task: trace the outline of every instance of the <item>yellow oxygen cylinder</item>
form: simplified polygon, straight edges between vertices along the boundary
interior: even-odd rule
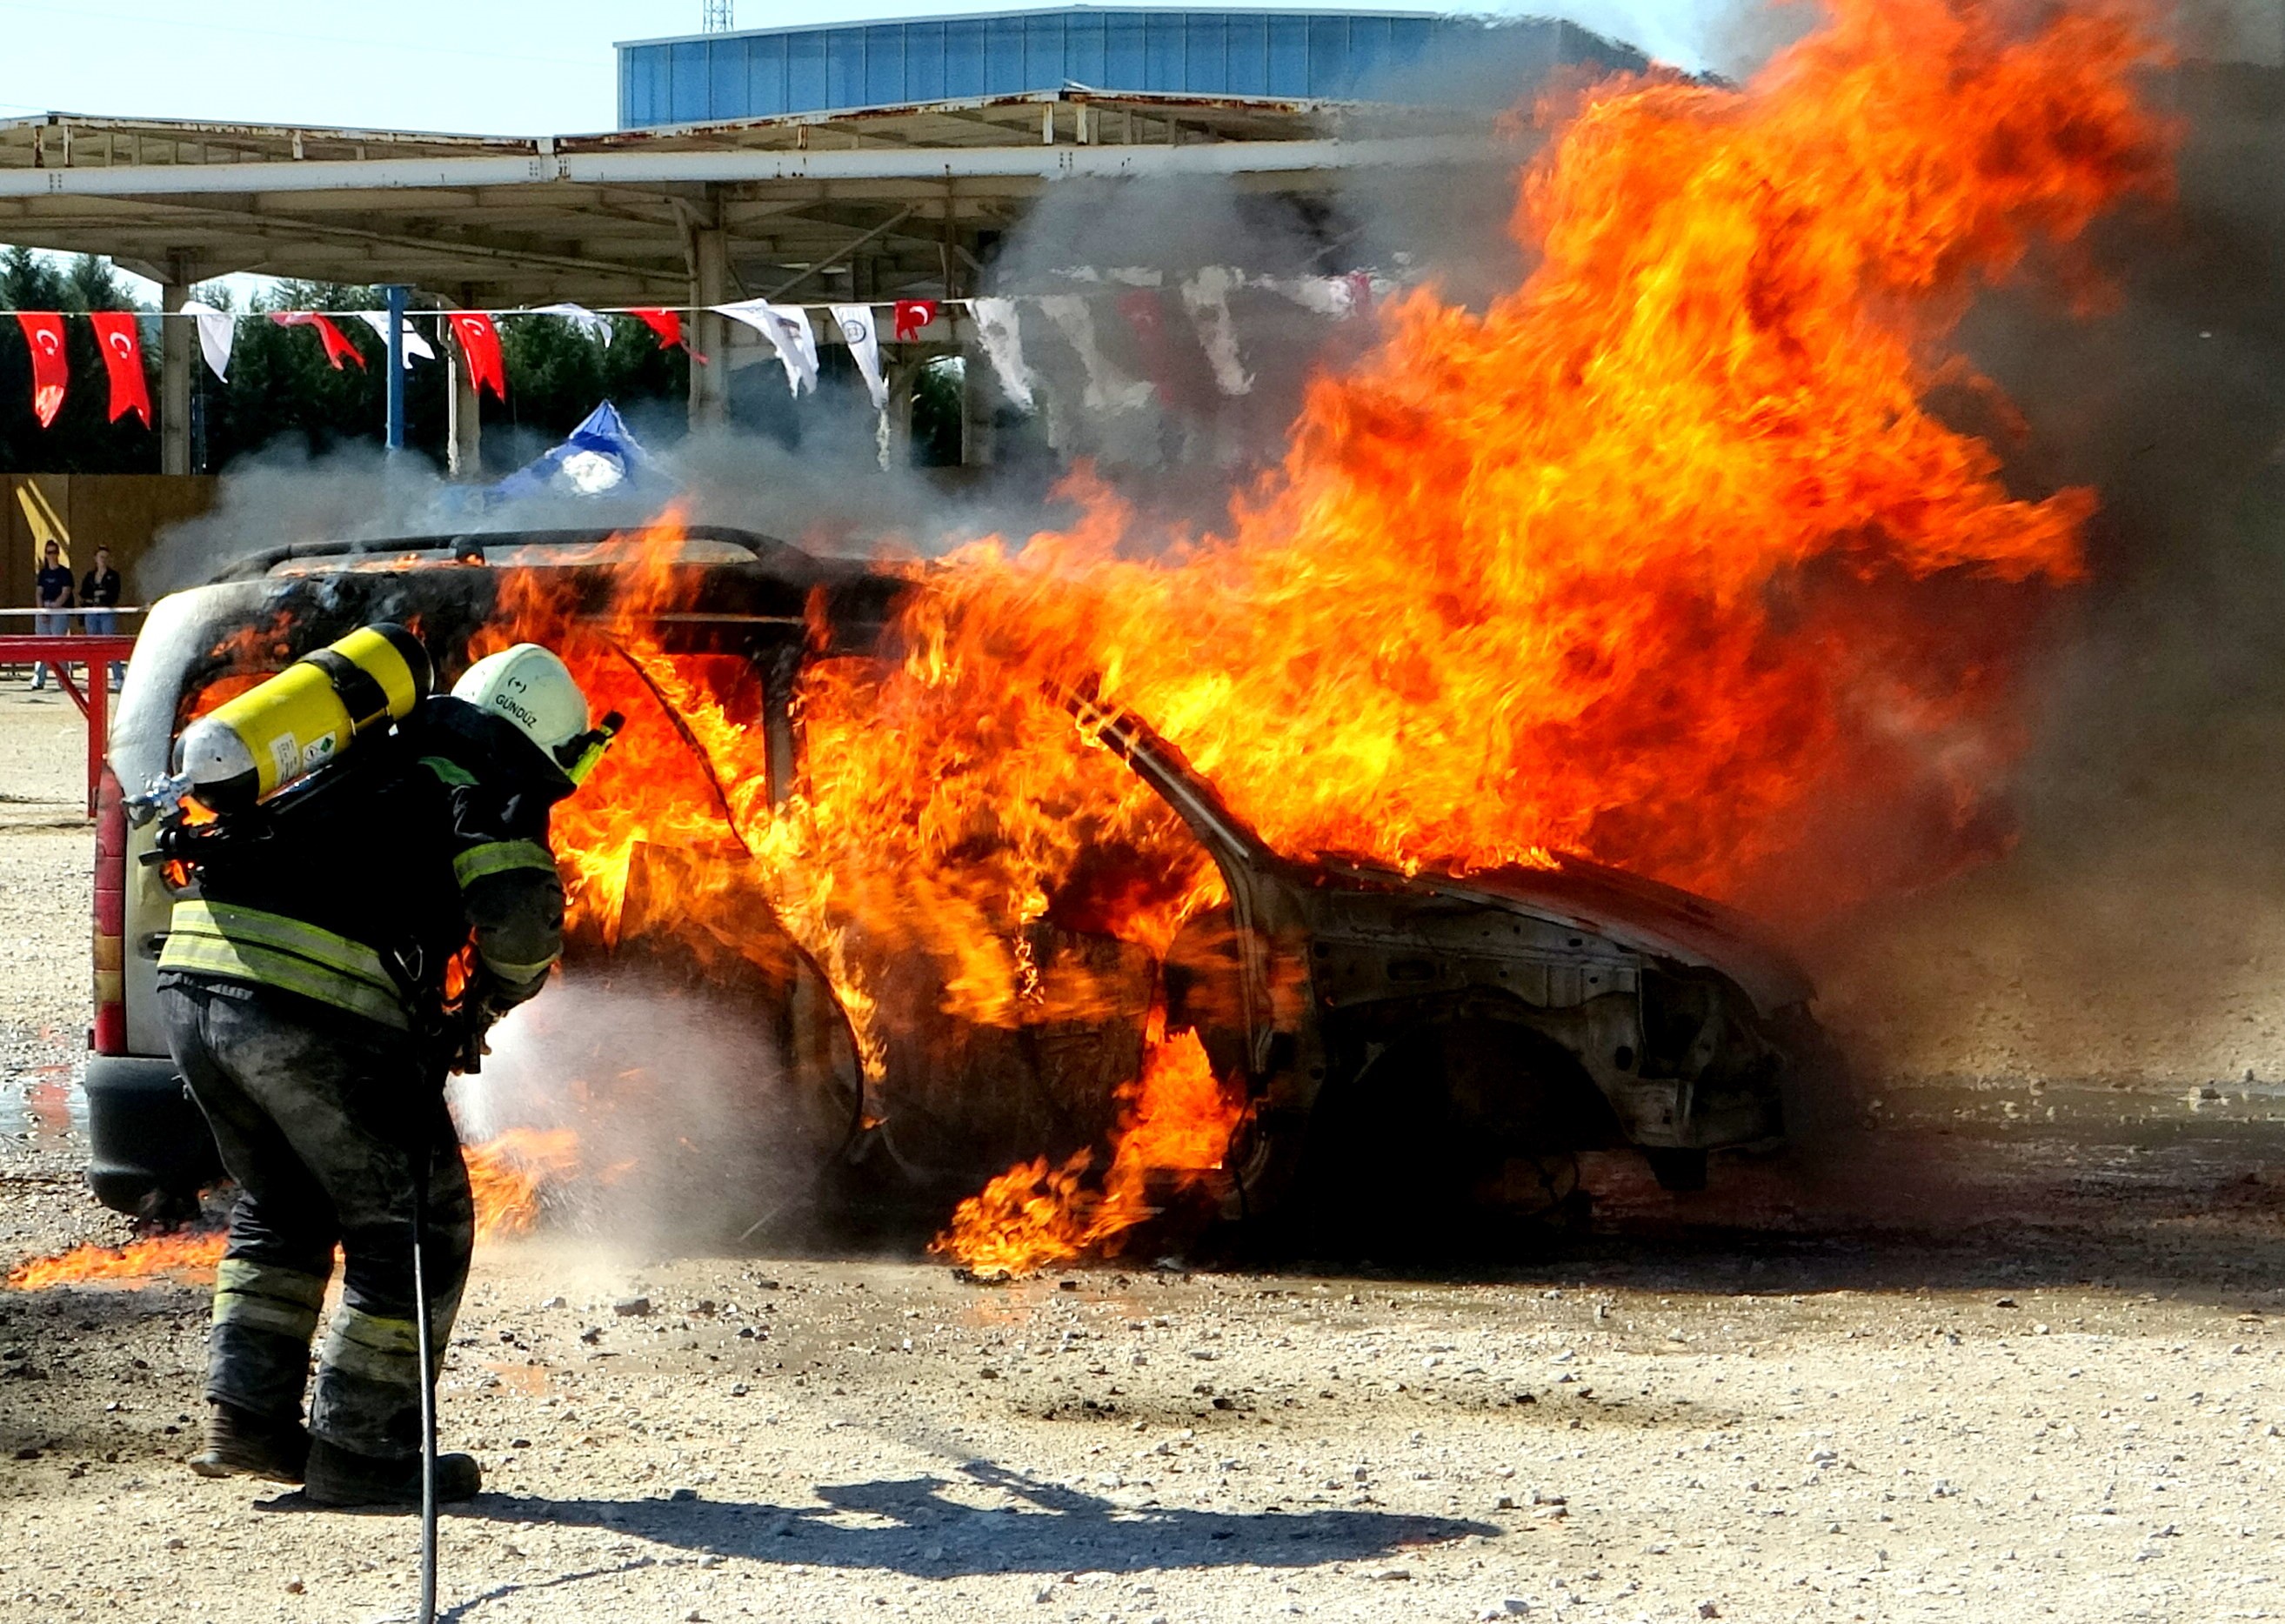
[[[420,640],[401,626],[381,623],[358,630],[310,655],[190,725],[176,742],[173,765],[177,783],[216,812],[236,810],[268,798],[336,757],[365,732],[405,718],[431,691],[434,671]]]

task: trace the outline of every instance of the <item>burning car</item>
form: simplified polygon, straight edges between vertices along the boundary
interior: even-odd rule
[[[566,982],[664,1001],[750,1059],[750,1106],[660,1138],[704,1165],[681,1186],[736,1228],[759,1204],[745,1189],[760,1168],[814,1167],[819,1204],[936,1223],[969,1190],[941,1243],[975,1266],[1019,1268],[1098,1249],[1134,1225],[1177,1209],[1302,1243],[1349,1244],[1398,1220],[1434,1232],[1490,1215],[1538,1216],[1572,1198],[1582,1149],[1637,1147],[1669,1188],[1701,1186],[1709,1150],[1775,1145],[1784,1134],[1783,1094],[1820,1048],[1808,979],[1745,918],[1705,898],[1567,856],[1449,875],[1272,847],[1149,721],[1104,699],[1088,672],[1025,701],[1062,718],[1061,742],[1126,775],[1142,811],[1115,828],[1082,806],[1033,808],[1072,849],[1053,883],[1008,883],[991,855],[1011,842],[1016,812],[941,833],[928,906],[883,902],[817,856],[848,792],[817,782],[828,693],[874,694],[867,674],[914,653],[906,624],[929,575],[830,560],[747,532],[680,525],[647,537],[560,531],[302,544],[249,557],[153,610],[121,700],[100,808],[96,880],[96,1020],[87,1080],[97,1195],[122,1212],[180,1212],[219,1168],[164,1051],[154,980],[172,898],[121,796],[165,768],[174,736],[192,717],[353,626],[386,616],[415,627],[447,678],[491,645],[537,633],[631,721],[607,773],[560,812],[557,844],[573,904]],[[602,1149],[634,1118],[680,1110],[665,1055],[599,1054],[583,1077],[646,1079],[571,1125]],[[912,880],[885,847],[875,859],[883,898]],[[1118,1147],[1101,1178],[1087,1178],[1095,1146]],[[874,718],[884,732],[915,725],[890,708]]]

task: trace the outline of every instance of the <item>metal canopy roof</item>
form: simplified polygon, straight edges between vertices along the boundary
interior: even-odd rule
[[[1048,181],[1082,176],[1220,174],[1263,189],[1307,191],[1328,185],[1336,170],[1368,164],[1434,164],[1489,155],[1489,120],[1456,112],[1253,98],[1089,93],[1069,90],[593,135],[520,138],[84,117],[62,113],[0,122],[0,241],[108,255],[129,269],[177,286],[234,271],[355,284],[404,279],[463,303],[501,306],[570,298],[594,303],[683,302],[692,296],[694,232],[719,230],[727,237],[731,295],[888,297],[943,291],[977,268],[978,233],[1003,230]]]
[[[1158,4],[1109,7],[1067,5],[959,16],[805,24],[618,45],[619,123],[623,128],[876,106],[1083,86],[1095,92],[1357,99],[1406,103],[1431,86],[1439,103],[1505,105],[1517,89],[1567,67],[1585,65],[1601,72],[1645,70],[1646,59],[1574,24],[1548,19]]]

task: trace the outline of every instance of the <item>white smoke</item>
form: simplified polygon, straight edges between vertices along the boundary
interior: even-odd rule
[[[520,1132],[538,1169],[551,1227],[636,1248],[761,1236],[781,1237],[814,1224],[823,1204],[822,1188],[849,1126],[846,1110],[821,1090],[806,1095],[788,1081],[776,1013],[655,971],[574,968],[494,1029],[480,1073],[455,1079],[452,1096],[464,1142],[473,1144]]]

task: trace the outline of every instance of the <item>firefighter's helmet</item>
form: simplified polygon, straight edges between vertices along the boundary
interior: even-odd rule
[[[564,663],[554,653],[536,644],[522,643],[480,659],[468,668],[452,690],[453,696],[503,718],[524,734],[558,766],[569,770],[564,750],[589,732],[589,709],[585,696]]]

